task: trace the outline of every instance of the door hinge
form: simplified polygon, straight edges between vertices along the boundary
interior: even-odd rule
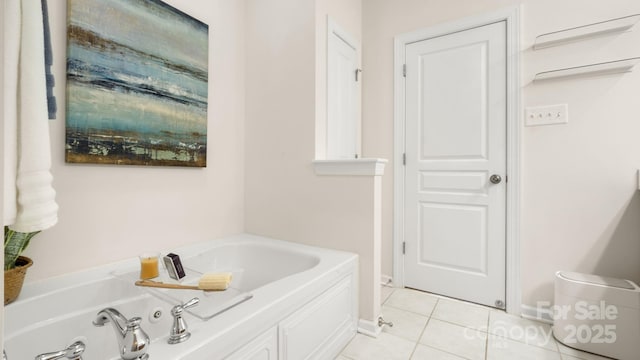
[[[403,64],[403,77],[406,77],[406,64]]]
[[[403,153],[402,157],[402,161],[403,165],[406,165],[406,153]]]
[[[403,242],[402,247],[402,253],[403,255],[406,254],[406,242]]]

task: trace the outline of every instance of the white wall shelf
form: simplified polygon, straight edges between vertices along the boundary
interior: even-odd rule
[[[606,62],[573,67],[554,70],[537,73],[534,78],[534,81],[542,81],[554,79],[567,78],[582,76],[586,76],[605,75],[619,73],[630,72],[636,64],[640,61],[640,57],[635,57],[633,58],[625,59]]]
[[[571,42],[583,40],[599,36],[627,31],[633,27],[640,19],[640,14],[634,14],[625,17],[617,18],[605,21],[548,33],[537,36],[533,46],[533,50],[538,50],[554,46],[562,45]]]

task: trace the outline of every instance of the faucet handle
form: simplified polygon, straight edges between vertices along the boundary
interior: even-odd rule
[[[183,304],[177,305],[172,308],[171,312],[174,317],[173,325],[171,329],[170,336],[168,340],[168,344],[177,344],[186,341],[191,335],[187,328],[187,325],[182,316],[184,309],[189,308],[195,306],[199,303],[199,298],[196,297]]]
[[[199,298],[197,297],[195,297],[190,300],[182,305],[182,308],[185,309],[195,306],[199,303]]]
[[[36,356],[35,360],[53,360],[66,358],[70,360],[82,360],[82,355],[85,349],[85,345],[82,341],[77,341],[65,349],[60,351],[42,354]]]
[[[197,305],[199,302],[199,298],[195,297],[186,302],[187,303],[177,305],[173,307],[171,311],[174,316],[182,315],[181,314],[184,309],[190,308]]]

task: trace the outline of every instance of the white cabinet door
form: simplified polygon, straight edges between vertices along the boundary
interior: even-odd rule
[[[354,304],[354,282],[353,277],[349,276],[327,291],[281,322],[279,326],[279,344],[280,360],[331,359],[338,355],[340,351],[346,344],[345,339],[351,338],[345,333],[355,333],[356,316]]]
[[[256,338],[228,357],[224,360],[277,360],[278,356],[278,346],[277,335],[278,337],[277,327],[272,328]]]

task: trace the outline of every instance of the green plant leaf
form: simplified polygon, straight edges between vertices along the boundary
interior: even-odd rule
[[[20,255],[28,246],[31,239],[40,231],[25,233],[19,232],[12,230],[5,226],[4,231],[4,267],[5,271],[14,268],[16,260]]]

